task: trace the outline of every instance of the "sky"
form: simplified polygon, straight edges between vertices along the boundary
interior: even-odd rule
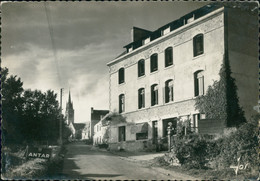
[[[62,105],[64,114],[69,91],[70,90],[75,112],[75,122],[85,122],[90,121],[90,109],[109,110],[109,94],[108,90],[109,77],[108,68],[106,64],[112,60],[124,51],[123,47],[131,42],[131,30],[133,26],[153,31],[166,24],[196,9],[208,4],[204,2],[151,2],[98,2],[94,1],[88,2],[9,2],[1,3],[2,22],[1,57],[1,67],[7,67],[9,70],[9,74],[20,76],[25,89],[40,90],[45,91],[50,89],[56,92],[60,100],[60,89],[63,88]]]

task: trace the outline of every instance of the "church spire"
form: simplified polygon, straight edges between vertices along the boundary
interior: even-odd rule
[[[71,99],[70,90],[69,92],[69,96],[68,103],[71,103]]]
[[[74,123],[74,113],[73,104],[71,100],[71,96],[70,91],[69,89],[69,94],[68,101],[66,105],[66,117],[65,115],[66,119],[66,123],[69,125],[70,123]]]

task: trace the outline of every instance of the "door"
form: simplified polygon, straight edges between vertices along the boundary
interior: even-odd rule
[[[152,141],[153,139],[153,144],[156,144],[157,143],[158,133],[158,121],[153,121],[152,124],[153,137]]]

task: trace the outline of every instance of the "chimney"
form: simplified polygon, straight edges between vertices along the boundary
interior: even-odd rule
[[[145,37],[151,33],[151,31],[150,31],[136,27],[133,27],[131,30],[131,40],[132,42],[137,41],[144,38]]]

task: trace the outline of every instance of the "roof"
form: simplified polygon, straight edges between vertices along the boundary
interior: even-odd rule
[[[109,114],[109,110],[92,110],[91,115],[91,120],[99,120],[102,118],[99,116],[105,116],[108,112]]]
[[[84,123],[74,123],[73,125],[76,131],[77,130],[84,129],[84,128],[86,124]]]
[[[124,47],[124,48],[128,48],[133,47],[133,49],[135,49],[143,45],[142,42],[145,39],[149,37],[151,38],[151,42],[152,41],[160,37],[161,35],[161,31],[169,27],[170,27],[170,31],[172,31],[184,25],[187,20],[188,19],[194,16],[194,20],[195,20],[213,11],[222,7],[221,3],[211,3],[213,4],[209,4],[191,12],[183,16],[178,19],[171,22],[163,26],[152,32],[148,32],[146,36],[144,36],[144,38],[137,41],[132,42],[125,46]]]

